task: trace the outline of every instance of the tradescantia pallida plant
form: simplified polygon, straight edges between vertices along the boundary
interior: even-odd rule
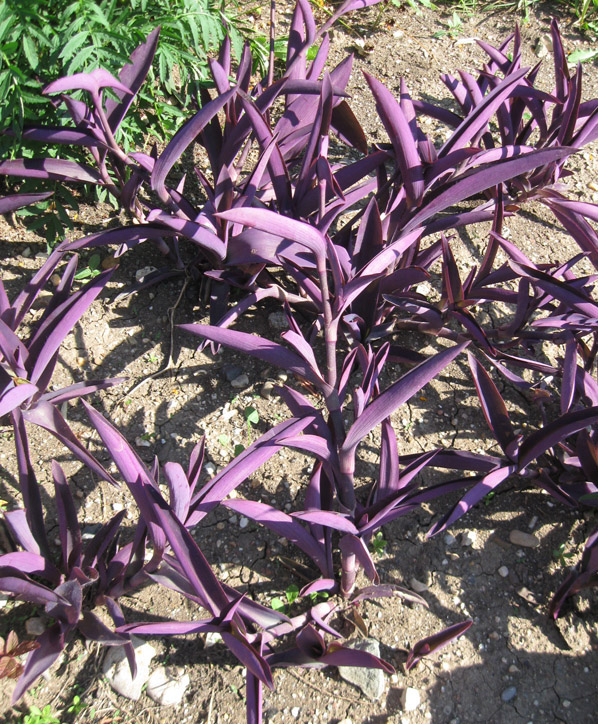
[[[382,526],[443,495],[460,492],[462,499],[431,527],[431,535],[454,523],[489,492],[517,475],[570,507],[592,503],[598,482],[596,445],[598,409],[595,275],[580,275],[578,263],[598,260],[597,206],[567,199],[563,183],[568,156],[598,136],[598,102],[581,100],[582,69],[570,74],[556,22],[553,26],[555,88],[551,94],[535,87],[538,68],[522,68],[519,31],[496,48],[480,43],[490,59],[476,76],[465,72],[444,79],[460,107],[459,114],[412,98],[403,81],[396,96],[372,75],[365,76],[389,142],[371,148],[345,97],[352,59],[327,72],[327,28],[316,28],[308,3],[300,0],[293,16],[285,72],[252,85],[250,50],[246,49],[234,74],[229,42],[210,65],[216,93],[201,92],[199,108],[161,153],[125,153],[118,144],[118,127],[151,66],[157,32],[137,49],[117,79],[100,70],[51,83],[46,92],[61,94],[75,124],[69,129],[27,129],[28,139],[80,144],[90,150],[92,165],[49,159],[2,162],[0,173],[102,185],[137,219],[135,224],[98,233],[62,246],[61,251],[116,244],[116,256],[147,238],[155,242],[179,273],[200,274],[212,284],[211,325],[184,325],[182,329],[208,343],[225,346],[291,372],[300,384],[279,389],[292,418],[268,432],[204,487],[198,486],[199,451],[187,472],[171,464],[163,469],[171,494],[167,502],[159,491],[157,466],[148,471],[119,432],[90,407],[89,417],[135,499],[153,555],[152,565],[134,573],[177,590],[208,612],[199,622],[119,623],[117,634],[143,633],[157,635],[218,631],[248,671],[248,719],[259,721],[262,684],[272,685],[272,666],[387,665],[326,642],[322,635],[338,636],[330,622],[336,604],[319,604],[292,621],[271,614],[219,582],[188,531],[221,503],[293,542],[313,563],[313,579],[300,594],[339,593],[353,606],[365,597],[408,594],[381,584],[367,544]],[[501,450],[495,456],[444,448],[400,457],[391,415],[465,353],[482,410]],[[225,499],[282,447],[298,449],[315,459],[298,511],[286,512],[260,500]],[[532,199],[545,205],[579,245],[581,253],[558,264],[532,262],[506,234],[503,223]],[[267,299],[279,301],[289,328],[276,341],[233,329],[237,319]],[[542,424],[523,438],[485,366],[490,365],[536,407]],[[455,230],[482,222],[491,226],[480,263],[463,279],[455,258]],[[579,568],[568,577],[551,606],[556,616],[565,598],[596,580],[595,536],[591,536]],[[379,467],[374,480],[364,487],[357,471],[361,443],[380,427]],[[467,630],[468,621],[415,644],[407,667]],[[182,156],[197,146],[203,150],[210,171],[195,169],[199,191],[175,170]],[[423,113],[451,130],[446,141],[437,148],[417,120]],[[458,471],[457,476],[432,487],[422,474],[432,467]],[[342,164],[332,159],[338,140],[358,152],[358,159]],[[439,300],[422,294],[420,284],[440,270]],[[436,342],[438,351],[427,356],[414,346],[414,331]],[[356,591],[359,567],[374,585]],[[27,518],[31,530],[42,528],[41,511]],[[186,240],[197,253],[190,264],[180,246]],[[281,636],[296,636],[291,648],[279,649]],[[307,49],[321,40],[316,58],[308,64]],[[241,290],[241,302],[231,304],[229,289]],[[368,3],[346,2],[337,14]],[[412,368],[400,375],[392,368],[399,363]],[[496,324],[484,311],[500,309]],[[82,101],[69,94],[84,90]]]

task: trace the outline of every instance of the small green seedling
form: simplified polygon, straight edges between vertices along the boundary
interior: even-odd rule
[[[299,597],[299,588],[295,584],[291,584],[285,591],[286,602],[281,599],[283,598],[276,597],[271,600],[271,609],[284,613],[288,610],[289,606]]]
[[[23,724],[60,724],[60,720],[53,715],[51,711],[51,706],[47,705],[41,710],[36,706],[32,705],[30,708],[29,713],[24,716],[23,720]]]
[[[244,416],[247,423],[247,428],[249,443],[252,444],[252,426],[258,424],[260,419],[258,411],[252,406],[248,406],[244,411]]]
[[[75,279],[78,280],[92,279],[99,275],[101,270],[101,256],[98,254],[92,254],[89,259],[87,266],[83,268],[75,274]]]
[[[237,457],[239,455],[245,450],[245,446],[240,443],[235,444],[233,448],[231,445],[231,441],[229,437],[225,434],[221,434],[217,438],[220,445],[227,450],[232,451],[233,457]]]
[[[448,29],[436,32],[433,36],[434,38],[439,39],[448,36],[453,39],[457,37],[462,30],[463,23],[460,17],[456,11],[454,11],[451,18],[448,19],[447,23]]]
[[[565,544],[563,543],[553,550],[552,554],[554,559],[564,568],[568,567],[569,563],[569,559],[573,558],[576,554],[572,552],[565,552]]]
[[[379,556],[383,554],[387,545],[387,541],[385,540],[381,531],[378,531],[374,537],[372,538],[371,545],[374,553]]]

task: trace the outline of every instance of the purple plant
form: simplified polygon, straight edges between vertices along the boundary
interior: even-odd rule
[[[124,645],[133,671],[135,667],[133,649],[128,637],[111,630],[92,610],[99,605],[105,606],[117,627],[125,622],[117,599],[125,592],[134,589],[147,579],[144,574],[145,526],[138,523],[133,542],[124,544],[120,540],[120,527],[126,511],[121,511],[99,529],[85,545],[77,518],[75,503],[62,468],[53,460],[52,467],[61,552],[57,561],[49,549],[40,500],[30,500],[28,510],[18,509],[4,513],[4,521],[15,543],[20,549],[0,556],[0,590],[13,595],[15,599],[43,606],[47,615],[54,620],[37,639],[38,646],[30,653],[13,695],[13,702],[17,701],[33,683],[58,657],[76,631],[86,638],[107,645]],[[29,525],[32,519],[37,525]]]

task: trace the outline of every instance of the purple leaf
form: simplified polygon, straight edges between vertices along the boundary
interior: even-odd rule
[[[19,700],[36,679],[54,663],[60,654],[64,647],[64,637],[59,624],[56,624],[45,631],[37,640],[39,647],[30,653],[27,659],[23,673],[20,678],[13,693],[12,700],[13,705]]]
[[[419,226],[425,221],[439,212],[443,211],[467,198],[472,197],[491,187],[495,186],[532,170],[560,160],[573,153],[573,148],[563,148],[545,149],[525,154],[519,157],[491,164],[487,167],[476,168],[463,178],[459,179],[448,188],[440,193],[417,213],[411,219],[404,227],[403,234]]]
[[[570,435],[598,422],[598,407],[591,408],[570,412],[551,422],[527,437],[520,446],[518,463],[521,470],[536,458],[550,448],[565,440]]]
[[[353,424],[349,430],[342,447],[343,451],[348,451],[355,447],[365,436],[400,406],[418,392],[432,379],[438,374],[462,351],[467,347],[468,343],[463,343],[445,350],[426,360],[407,373],[387,389],[365,408],[364,412]]]
[[[173,166],[187,148],[205,127],[237,92],[236,87],[227,92],[203,106],[200,111],[182,126],[169,143],[158,159],[154,167],[151,178],[151,185],[163,201],[168,201],[165,185],[166,177]]]
[[[34,407],[23,411],[23,418],[27,421],[37,425],[49,431],[61,442],[80,460],[92,470],[96,475],[119,488],[118,484],[99,462],[93,457],[76,437],[59,411],[50,403],[40,400]]]
[[[35,178],[96,184],[101,186],[104,182],[100,174],[90,166],[67,160],[48,158],[43,159],[23,159],[7,160],[0,162],[0,174],[16,176],[20,178]]]
[[[423,165],[409,123],[401,106],[390,92],[382,83],[372,76],[364,72],[365,77],[376,101],[376,108],[393,146],[410,206],[419,206],[424,192]]]
[[[323,548],[303,526],[292,517],[264,503],[235,499],[223,501],[224,506],[259,523],[295,544],[309,556],[323,573],[327,574],[326,556]]]
[[[251,334],[208,325],[185,324],[178,327],[193,334],[221,344],[254,357],[268,363],[287,370],[307,379],[321,389],[327,386],[317,370],[313,370],[302,358],[281,345]]]
[[[74,501],[71,494],[62,468],[56,461],[52,459],[52,472],[55,486],[57,513],[64,569],[68,571],[74,566],[80,566],[81,550],[81,536]]]
[[[469,620],[464,622],[453,625],[438,633],[420,640],[412,648],[409,653],[404,668],[408,671],[420,661],[423,657],[440,650],[453,641],[465,633],[472,625],[474,621]]]
[[[147,36],[146,40],[135,49],[129,59],[129,63],[125,64],[119,75],[119,81],[128,91],[115,89],[115,93],[119,100],[118,101],[108,98],[105,105],[106,113],[111,131],[114,133],[121,123],[136,95],[143,84],[152,64],[159,37],[160,27],[158,27]]]
[[[22,207],[37,203],[45,200],[52,196],[53,192],[49,192],[22,194],[17,194],[0,197],[0,215],[16,210]]]
[[[489,426],[506,455],[514,461],[516,458],[517,437],[514,432],[505,403],[494,383],[486,371],[471,353],[468,353],[468,360],[483,411]]]
[[[461,517],[495,488],[512,474],[517,471],[517,466],[511,465],[498,468],[489,473],[473,486],[453,508],[430,528],[427,534],[427,538],[435,535],[445,529]]]
[[[107,71],[103,69],[96,69],[90,72],[79,73],[61,78],[48,84],[42,91],[44,94],[59,93],[75,90],[87,90],[96,96],[100,89],[106,87],[121,91],[127,94],[131,94],[131,90]]]

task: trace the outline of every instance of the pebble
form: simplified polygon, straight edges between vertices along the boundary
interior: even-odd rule
[[[515,674],[520,672],[520,669],[515,665],[513,664],[509,666],[508,672],[511,674]]]
[[[506,578],[509,574],[509,569],[505,566],[501,566],[497,571],[498,573],[502,578]]]
[[[532,534],[523,532],[516,529],[510,531],[509,538],[510,542],[515,545],[523,547],[532,548],[539,546],[540,542],[536,536]]]
[[[242,516],[239,521],[239,527],[243,529],[247,527],[249,522],[248,518]]]
[[[58,287],[61,281],[61,277],[57,274],[53,274],[50,278],[51,283],[54,287]]]
[[[528,525],[529,530],[533,530],[537,524],[538,522],[538,516],[536,515],[534,515],[530,521]]]
[[[422,593],[428,590],[429,586],[415,578],[411,578],[409,583],[412,590],[418,593]]]
[[[231,386],[236,389],[241,389],[247,387],[250,383],[249,378],[247,374],[243,373],[231,381]]]
[[[421,703],[421,699],[420,694],[418,690],[412,687],[408,687],[402,692],[401,701],[403,710],[408,711],[413,711],[417,710]]]
[[[595,181],[591,181],[588,183],[588,187],[590,190],[598,192],[598,182]]]
[[[504,690],[501,694],[501,698],[503,702],[507,702],[512,701],[515,697],[517,693],[516,687],[512,686]]]
[[[461,545],[464,547],[472,547],[476,540],[476,535],[475,531],[467,531],[461,534]]]
[[[293,717],[294,718],[298,718],[301,710],[300,711],[300,707],[296,706],[291,708],[291,714]]]
[[[285,313],[281,311],[277,311],[268,315],[268,322],[271,328],[278,331],[283,331],[289,328],[288,320]]]
[[[232,382],[234,380],[243,373],[243,367],[235,364],[233,365],[226,365],[223,369],[223,373],[225,378],[228,382]]]
[[[31,249],[30,247],[26,247],[21,253],[22,256],[27,258],[31,256]]]
[[[260,391],[260,395],[265,399],[269,399],[273,396],[276,386],[271,382],[266,382],[262,387]]]
[[[139,637],[131,636],[131,641],[134,647],[137,672],[136,677],[132,678],[129,664],[123,646],[110,647],[105,657],[102,669],[112,689],[121,695],[133,700],[138,700],[142,694],[142,689],[149,677],[149,667],[151,659],[155,656],[155,650],[150,644],[143,642]]]
[[[116,502],[111,505],[113,511],[118,512],[122,511],[124,506],[123,505],[121,502]]]
[[[382,695],[386,686],[385,675],[381,669],[373,669],[361,667],[339,666],[338,669],[341,678],[359,688],[366,697],[371,700],[378,700]],[[380,645],[378,641],[372,638],[367,638],[348,642],[348,646],[357,650],[365,651],[379,657],[380,655]]]
[[[33,636],[41,636],[45,632],[46,628],[43,621],[40,617],[31,617],[26,621],[25,626],[26,631],[28,635]]]
[[[135,440],[135,445],[138,447],[149,447],[151,446],[151,442],[141,437],[136,437]]]
[[[160,666],[152,673],[147,682],[147,693],[150,698],[163,706],[176,706],[182,701],[184,694],[190,683],[190,678],[182,667],[167,666],[169,667]]]
[[[456,542],[456,538],[451,534],[449,533],[445,535],[444,540],[444,541],[447,546],[451,546],[455,544]]]
[[[216,471],[216,465],[212,462],[206,462],[204,465],[204,469],[207,474],[211,476],[215,475]]]
[[[222,635],[218,632],[209,632],[205,634],[205,642],[204,647],[209,648],[222,642]]]
[[[147,266],[139,269],[135,272],[135,277],[136,281],[141,283],[144,281],[145,277],[152,273],[156,271],[156,268],[152,266]]]
[[[0,609],[5,607],[7,605],[8,601],[8,597],[6,594],[0,593]]]

